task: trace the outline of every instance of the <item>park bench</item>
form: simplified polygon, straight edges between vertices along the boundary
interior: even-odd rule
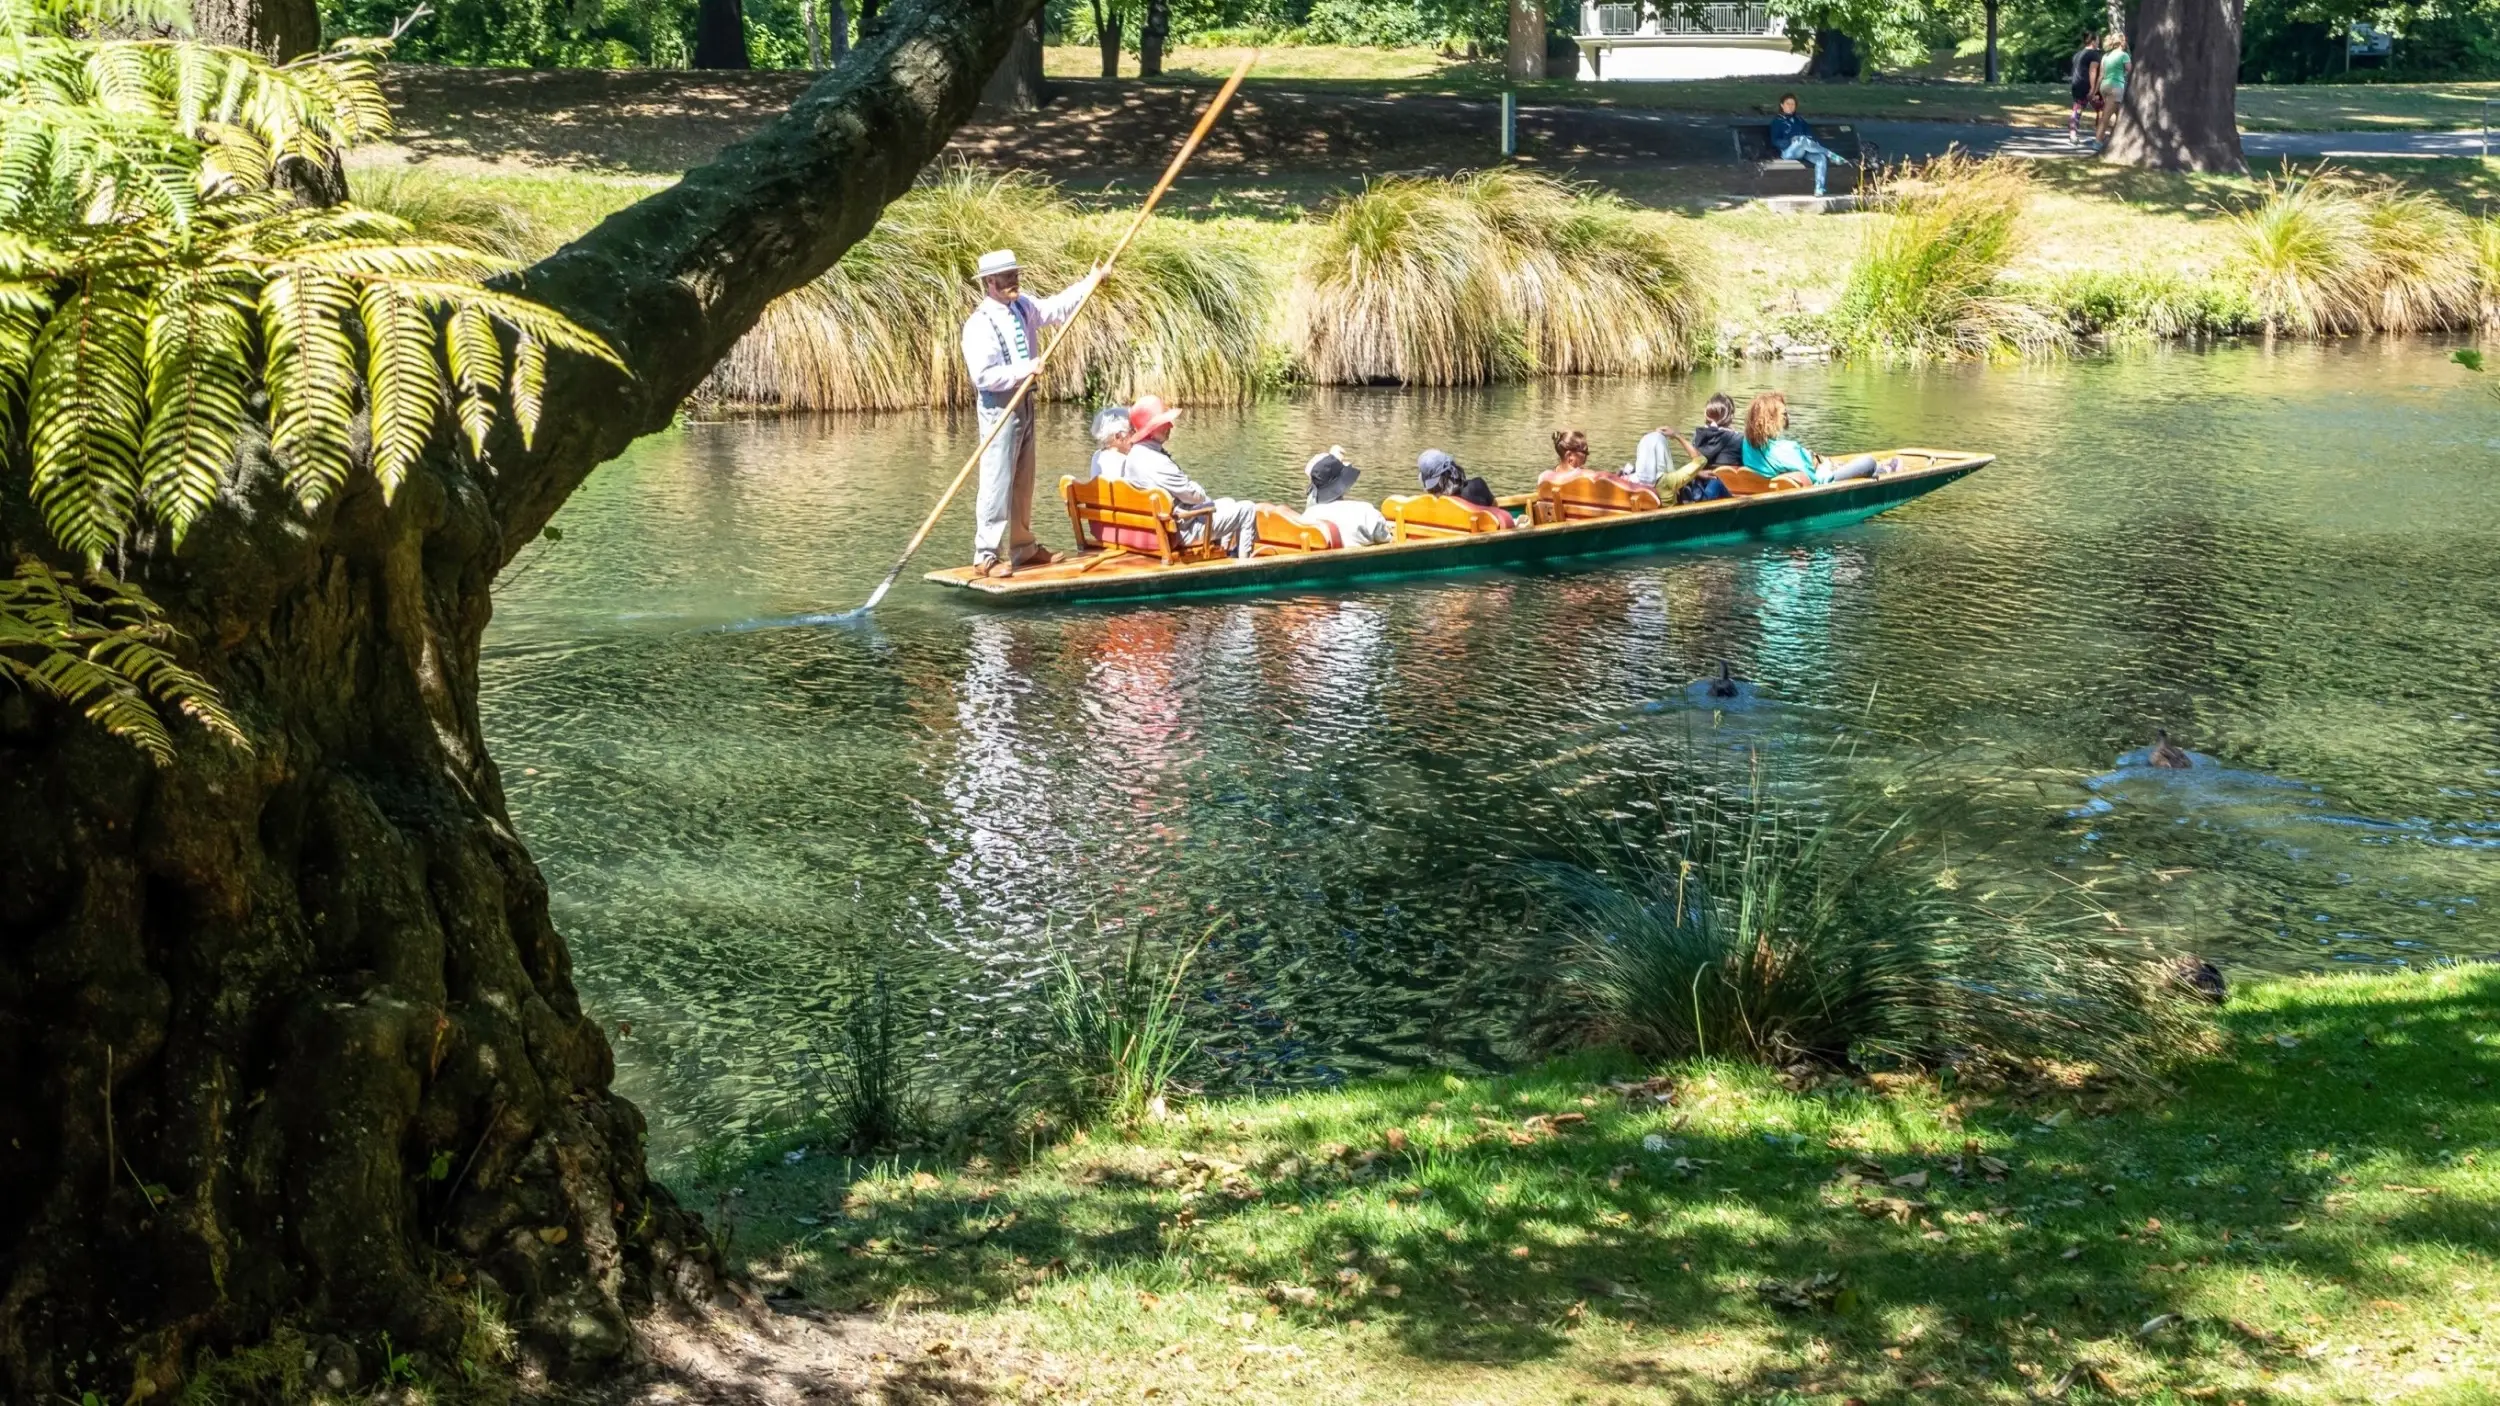
[[[1880,165],[1880,154],[1874,143],[1861,141],[1853,126],[1816,124],[1812,129],[1817,140],[1834,154],[1836,164],[1855,168],[1857,190],[1862,193],[1868,188],[1869,174]],[[1810,171],[1808,163],[1783,159],[1770,146],[1769,123],[1731,125],[1731,129],[1739,160],[1754,166],[1758,173]]]

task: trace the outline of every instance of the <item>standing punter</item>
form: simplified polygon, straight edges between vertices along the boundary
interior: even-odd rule
[[[978,397],[980,425],[985,436],[1006,411],[1018,388],[1034,374],[1041,328],[1063,324],[1103,275],[1099,268],[1053,297],[1039,300],[1020,294],[1018,265],[1014,251],[1001,249],[980,255],[976,273],[986,296],[963,326],[962,351]],[[1031,527],[1031,507],[1037,474],[1033,410],[1028,396],[1011,423],[991,438],[981,461],[976,503],[975,570],[983,576],[1012,574],[1016,566],[1046,563],[1056,558],[1035,539]]]

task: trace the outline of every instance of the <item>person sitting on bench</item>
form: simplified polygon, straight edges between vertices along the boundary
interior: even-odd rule
[[[1792,92],[1780,97],[1778,114],[1769,125],[1769,142],[1771,149],[1784,159],[1810,164],[1814,172],[1814,196],[1821,197],[1826,194],[1828,166],[1837,157],[1815,137],[1811,124],[1798,114],[1798,97]]]
[[[1157,396],[1140,396],[1129,410],[1132,440],[1120,472],[1124,481],[1137,488],[1164,490],[1176,508],[1213,507],[1212,517],[1193,516],[1184,530],[1185,540],[1195,542],[1211,531],[1213,541],[1223,545],[1228,554],[1240,557],[1250,556],[1256,545],[1256,503],[1211,495],[1171,458],[1167,439],[1181,412],[1168,406]]]

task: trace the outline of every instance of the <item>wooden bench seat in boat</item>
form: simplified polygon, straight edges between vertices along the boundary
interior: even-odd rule
[[[1253,556],[1271,556],[1331,550],[1342,546],[1340,535],[1333,524],[1309,522],[1285,508],[1262,504],[1256,508],[1256,539]]]
[[[1657,493],[1644,487],[1630,486],[1614,478],[1585,471],[1573,471],[1541,479],[1531,506],[1534,524],[1570,522],[1627,513],[1655,511],[1663,505]]]
[[[1465,536],[1508,529],[1514,525],[1508,514],[1484,508],[1458,498],[1439,494],[1390,496],[1382,501],[1379,509],[1392,525],[1395,542]]]
[[[1121,481],[1099,478],[1082,481],[1063,476],[1059,486],[1080,551],[1118,549],[1159,558],[1165,565],[1228,556],[1222,545],[1211,540],[1212,505],[1175,507],[1169,494],[1160,489],[1139,488]],[[1199,524],[1195,542],[1183,541],[1193,521]]]
[[[1811,481],[1801,474],[1790,473],[1768,478],[1756,471],[1731,465],[1715,471],[1716,476],[1732,495],[1745,496],[1782,491],[1811,486]]]

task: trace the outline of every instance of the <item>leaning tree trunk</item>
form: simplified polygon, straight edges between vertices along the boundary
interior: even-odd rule
[[[692,67],[703,70],[746,70],[752,65],[744,26],[742,0],[698,0]]]
[[[606,335],[632,372],[567,358],[553,366],[534,448],[501,431],[480,464],[443,436],[389,506],[363,486],[309,518],[292,506],[264,446],[246,446],[234,482],[180,553],[145,551],[129,565],[187,634],[185,657],[219,689],[252,741],[243,751],[185,729],[176,763],[156,769],[70,711],[0,693],[0,1400],[167,1399],[208,1350],[273,1372],[270,1396],[370,1382],[383,1334],[434,1380],[456,1380],[475,1304],[502,1305],[529,1360],[561,1379],[611,1372],[629,1356],[635,1306],[708,1278],[699,1226],[645,1176],[640,1114],[611,1092],[612,1053],[578,999],[541,876],[515,831],[477,713],[478,658],[494,577],[595,466],[660,427],[767,304],[830,266],[942,149],[1039,0],[910,0],[778,121],[524,273],[517,286]],[[0,500],[0,560],[46,549],[13,469]]]
[[[204,41],[250,49],[277,59],[288,60],[317,51],[322,41],[318,0],[194,0],[192,11],[196,35]]]
[[[2243,14],[2242,0],[2142,0],[2128,45],[2132,58],[2124,94],[2103,161],[2173,171],[2236,173],[2246,169],[2236,118],[2236,96]]]

